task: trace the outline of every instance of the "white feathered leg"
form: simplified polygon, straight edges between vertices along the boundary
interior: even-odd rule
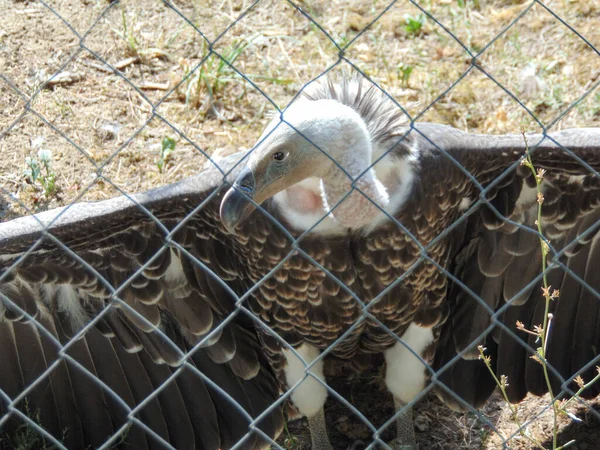
[[[308,344],[304,344],[295,350],[302,359],[298,358],[292,351],[287,349],[283,351],[288,363],[285,369],[286,381],[290,387],[294,386],[298,381],[303,380],[294,390],[291,396],[292,401],[302,415],[308,418],[309,429],[311,437],[312,450],[333,450],[327,434],[324,412],[324,406],[327,396],[327,390],[324,385],[312,376],[305,377],[306,373],[306,366],[316,359],[320,353],[318,349]],[[310,372],[324,382],[323,362],[320,361],[311,367]]]
[[[425,388],[425,364],[404,345],[399,342],[385,352],[386,366],[386,385],[394,397],[396,412],[415,398]],[[412,408],[404,408],[403,412],[397,417],[397,438],[388,445],[397,450],[413,450],[419,448],[416,444],[412,412]],[[433,342],[433,334],[431,329],[411,324],[400,339],[418,355],[422,355],[424,350]]]

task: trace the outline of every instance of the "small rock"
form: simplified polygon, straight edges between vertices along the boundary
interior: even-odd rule
[[[544,90],[545,88],[545,84],[543,80],[538,76],[536,74],[537,71],[535,66],[531,65],[521,71],[519,75],[520,81],[520,91],[524,97],[531,97]]]
[[[368,44],[364,43],[360,43],[355,46],[355,51],[356,49],[359,53],[358,58],[366,62],[370,62],[375,60],[375,56],[372,51]]]
[[[46,140],[47,139],[43,136],[37,136],[31,140],[31,147],[35,149],[39,149],[45,144]]]
[[[347,17],[347,21],[348,29],[353,31],[358,32],[362,31],[370,22],[368,18],[355,12],[350,12]]]
[[[570,64],[566,64],[562,69],[562,74],[566,77],[572,77],[574,73],[574,69],[573,65]]]
[[[104,121],[96,130],[96,135],[103,141],[107,141],[116,139],[119,133],[123,127],[120,123],[116,122]]]
[[[415,427],[421,432],[424,432],[430,429],[430,419],[424,415],[420,414],[415,417],[414,422]]]
[[[28,72],[28,77],[25,82],[31,87],[36,88],[40,85],[47,80],[48,76],[45,69],[37,70],[32,68]]]
[[[72,84],[83,79],[84,75],[80,73],[68,71],[64,71],[55,75],[47,81],[49,86],[61,85],[65,85]]]

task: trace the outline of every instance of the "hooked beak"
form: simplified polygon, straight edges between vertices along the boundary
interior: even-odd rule
[[[252,172],[249,168],[245,168],[240,172],[233,185],[224,196],[220,208],[220,214],[221,220],[226,229],[232,234],[235,232],[235,228],[239,225],[253,212],[255,208],[251,200],[255,200],[256,186],[255,178]]]

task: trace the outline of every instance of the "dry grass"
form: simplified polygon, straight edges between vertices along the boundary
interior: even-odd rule
[[[72,26],[72,30],[40,3],[0,1],[7,14],[0,36],[0,64],[4,76],[28,99],[51,75],[61,71],[61,78],[36,94],[30,106],[38,114],[28,113],[1,140],[1,186],[24,203],[12,206],[14,214],[69,202],[76,198],[88,200],[114,196],[117,188],[129,192],[169,183],[201,170],[206,160],[202,154],[251,146],[266,123],[266,113],[276,106],[283,108],[304,84],[338,62],[338,50],[330,39],[299,11],[306,11],[340,47],[355,39],[344,55],[389,93],[417,120],[443,122],[466,130],[487,133],[518,132],[519,128],[539,129],[539,125],[507,92],[470,64],[471,56],[441,27],[428,18],[420,29],[407,29],[406,14],[417,21],[424,13],[406,0],[398,1],[363,33],[359,32],[387,8],[386,2],[358,0],[329,3],[322,0],[301,1],[296,9],[285,1],[262,1],[221,36],[252,2],[246,1],[187,1],[174,4],[189,22],[162,3],[143,0],[113,6],[96,21],[108,6],[104,1],[55,0],[49,5]],[[421,5],[474,53],[487,48],[478,59],[479,66],[522,101],[546,126],[599,81],[598,53],[543,8],[535,4],[521,20],[488,46],[495,36],[531,5],[522,1],[422,1]],[[599,41],[599,1],[547,1],[548,6],[593,44]],[[40,198],[39,191],[24,182],[25,157],[35,155],[38,145],[51,150],[61,192],[53,199]],[[597,126],[600,93],[594,90],[553,127]],[[2,80],[0,130],[4,130],[23,113],[26,100]],[[173,137],[178,143],[163,174],[157,167],[163,137]],[[213,43],[214,55],[199,30]],[[117,76],[103,60],[122,71]],[[447,89],[464,74],[464,78],[448,93]],[[217,54],[231,62],[235,70],[218,58]],[[249,81],[268,95],[267,99]]]
[[[471,55],[448,33],[409,1],[399,0],[366,30],[361,31],[389,6],[385,0],[302,0],[294,7],[285,1],[263,0],[237,20],[252,3],[247,0],[177,0],[172,3],[188,21],[160,1],[137,0],[111,6],[104,0],[54,0],[47,2],[71,27],[43,5],[33,0],[0,0],[3,16],[0,39],[0,185],[7,204],[0,211],[4,219],[78,200],[102,199],[170,183],[200,171],[207,162],[205,155],[251,147],[267,122],[267,112],[285,107],[303,85],[333,66],[333,72],[349,67],[347,62],[337,64],[339,49],[352,41],[344,56],[394,97],[414,120],[444,123],[476,133],[517,133],[522,128],[533,131],[550,124],[555,128],[600,126],[600,58],[597,52],[538,3],[514,0],[424,0],[417,2],[470,50]],[[437,403],[423,413],[433,416],[426,432],[429,448],[498,448],[500,441],[474,417],[453,415]],[[551,0],[544,4],[589,41],[600,48],[600,0]],[[39,183],[29,184],[24,174],[26,157],[36,157],[39,148],[51,150],[58,193],[47,196]],[[489,413],[508,436],[511,424],[501,407]],[[167,136],[177,144],[160,170],[162,143]],[[477,65],[497,81],[471,65],[472,56],[483,50]],[[499,33],[527,9],[525,16],[495,40]],[[58,71],[61,75],[40,91],[41,84]],[[536,120],[504,88],[520,99]],[[104,61],[121,71],[115,74]],[[307,19],[302,10],[322,27]]]

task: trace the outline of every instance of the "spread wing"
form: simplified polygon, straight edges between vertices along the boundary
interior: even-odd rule
[[[267,436],[277,436],[283,425],[281,406],[272,407],[279,395],[279,386],[262,351],[252,319],[236,306],[237,296],[249,290],[243,258],[235,256],[240,243],[222,229],[217,215],[223,175],[213,168],[186,181],[142,194],[96,203],[84,203],[3,224],[0,229],[0,421],[6,435],[17,440],[25,422],[38,424],[46,441],[58,440],[69,448],[97,447],[114,437],[113,444],[143,448],[164,448],[165,441],[176,448],[214,449],[231,447],[243,439],[242,449],[269,445],[260,431],[252,431],[250,423],[270,407],[255,425]]]
[[[451,313],[442,331],[434,368],[443,370],[440,380],[469,404],[480,407],[497,386],[479,357],[478,344],[486,347],[497,375],[505,375],[509,378],[507,392],[511,401],[518,402],[529,392],[540,396],[548,391],[541,365],[531,357],[540,345],[536,336],[516,328],[519,321],[530,331],[544,322],[546,302],[542,292],[542,249],[537,228],[538,210],[536,181],[530,168],[519,163],[527,150],[522,136],[500,136],[466,135],[455,130],[424,126],[422,130],[427,142],[434,142],[464,167],[480,184],[470,183],[466,194],[470,203],[452,234],[456,248],[449,270],[456,282],[450,284],[448,295]],[[571,381],[579,374],[588,382],[596,375],[600,344],[600,279],[597,269],[600,262],[599,230],[600,226],[600,129],[564,130],[547,136],[528,136],[527,140],[535,169],[546,169],[542,182],[543,200],[541,214],[542,233],[549,241],[547,284],[560,291],[560,296],[548,304],[552,316],[546,354],[550,367],[553,395],[558,395],[567,387],[575,391],[579,388]],[[440,394],[454,407],[462,408],[466,405],[441,388]],[[583,392],[588,399],[600,393],[600,386],[596,385]]]

